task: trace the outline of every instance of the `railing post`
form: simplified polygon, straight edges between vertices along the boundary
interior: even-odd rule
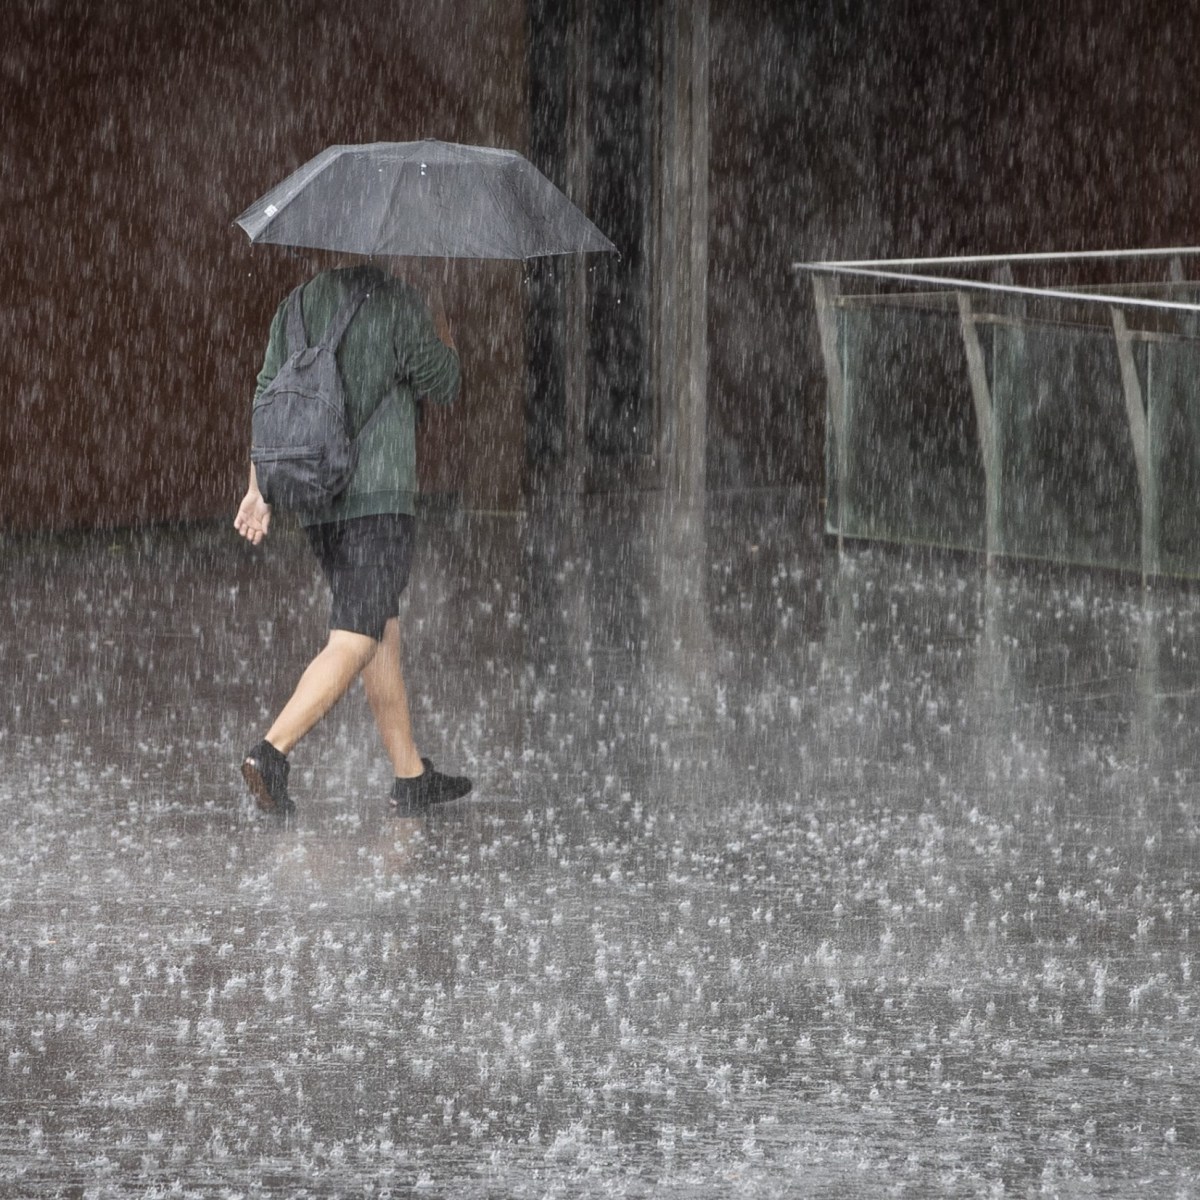
[[[969,378],[976,416],[980,449],[985,477],[985,550],[989,564],[1002,551],[1001,540],[999,493],[1000,489],[1000,466],[998,456],[998,445],[993,417],[993,405],[984,356],[975,317],[969,296],[964,291],[957,291],[956,295]]]
[[[1127,415],[1137,470],[1141,500],[1141,554],[1143,584],[1159,572],[1160,561],[1160,540],[1157,474],[1150,460],[1147,413],[1143,390],[1133,353],[1133,338],[1122,309],[1114,305],[1110,310],[1123,387]]]
[[[844,369],[840,355],[836,312],[837,284],[832,278],[814,273],[813,286],[821,350],[826,372],[829,419],[833,422],[835,442],[834,471],[834,487],[837,509],[837,534],[839,552],[843,547],[846,488],[845,484],[849,466],[849,455],[846,433],[846,405]]]

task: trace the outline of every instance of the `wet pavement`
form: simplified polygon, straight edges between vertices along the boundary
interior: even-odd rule
[[[517,517],[431,514],[403,612],[407,671],[421,746],[441,767],[474,775],[475,794],[416,821],[383,814],[390,777],[361,692],[353,693],[293,755],[294,826],[265,821],[244,801],[236,765],[323,636],[326,596],[294,530],[254,552],[223,526],[0,541],[9,633],[0,646],[6,710],[0,740],[0,1196],[503,1197],[1181,1196],[1200,1192],[1200,1023],[1190,926],[1198,917],[1194,727],[1200,714],[1200,596],[1102,576],[1008,569],[984,572],[977,560],[821,544],[784,497],[711,498],[706,512],[673,512],[653,498]]]

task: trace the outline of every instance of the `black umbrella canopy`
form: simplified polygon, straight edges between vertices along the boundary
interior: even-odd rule
[[[468,258],[525,259],[550,255],[617,250],[611,241],[535,167],[515,151],[462,145],[430,139],[417,142],[330,146],[252,204],[236,221],[254,243],[271,243],[373,255]]]

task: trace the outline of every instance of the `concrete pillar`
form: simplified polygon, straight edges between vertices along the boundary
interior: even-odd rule
[[[709,67],[708,0],[663,0],[661,11],[661,88],[660,99],[657,267],[655,364],[660,406],[660,469],[663,486],[685,500],[700,497],[705,489],[707,413],[707,281],[708,259]]]

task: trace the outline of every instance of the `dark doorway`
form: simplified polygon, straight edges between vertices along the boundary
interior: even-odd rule
[[[552,490],[602,490],[652,482],[656,464],[657,412],[651,353],[652,260],[657,23],[655,0],[586,0],[574,5],[532,0],[530,10],[531,155],[536,164],[567,192],[619,247],[620,255],[597,255],[581,261],[547,260],[530,266],[530,298],[527,448],[534,487]]]

